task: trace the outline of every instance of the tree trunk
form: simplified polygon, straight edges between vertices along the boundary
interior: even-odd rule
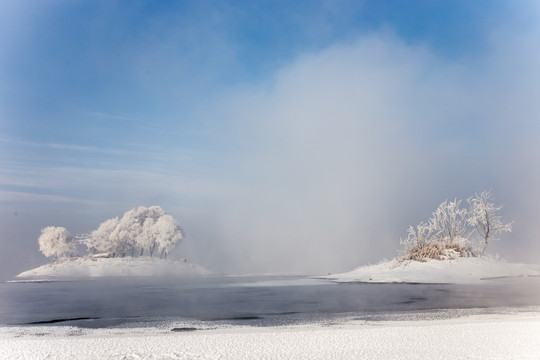
[[[486,249],[487,251],[488,243],[488,239],[486,236],[484,246],[482,251],[482,255],[485,255]]]

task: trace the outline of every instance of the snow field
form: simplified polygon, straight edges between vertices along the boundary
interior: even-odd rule
[[[299,359],[462,359],[538,359],[540,352],[540,312],[505,315],[477,315],[465,318],[431,321],[375,322],[355,321],[333,324],[318,324],[263,328],[247,327],[235,327],[174,333],[167,330],[151,328],[127,329],[83,329],[60,327],[0,328],[0,358],[13,359],[41,359],[45,358],[64,359]]]

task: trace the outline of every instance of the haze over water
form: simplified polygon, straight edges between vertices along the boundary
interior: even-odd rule
[[[169,278],[118,278],[51,282],[9,283],[0,284],[0,324],[5,325],[74,325],[85,327],[129,326],[129,324],[150,325],[161,322],[188,321],[203,321],[208,324],[238,324],[264,326],[335,320],[345,316],[386,319],[390,316],[422,317],[421,311],[436,311],[441,318],[481,311],[499,308],[540,306],[540,284],[534,279],[509,282],[497,282],[480,285],[392,284],[337,284],[324,280],[310,279],[303,277],[229,277],[213,276],[204,278],[188,278],[180,280]]]

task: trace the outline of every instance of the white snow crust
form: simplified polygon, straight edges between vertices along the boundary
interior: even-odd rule
[[[94,277],[135,276],[158,276],[171,275],[175,276],[198,275],[211,274],[209,270],[199,265],[191,263],[184,259],[178,260],[165,260],[157,258],[143,256],[136,258],[92,258],[88,257],[82,258],[67,258],[33,269],[23,272],[16,276],[16,279],[62,277],[71,277],[75,278]]]
[[[478,315],[456,319],[374,322],[354,320],[325,324],[296,325],[283,327],[224,327],[186,332],[173,332],[165,328],[92,329],[53,326],[45,327],[0,327],[0,358],[7,359],[227,359],[382,359],[537,359],[540,352],[540,313],[535,311],[526,313]]]
[[[396,260],[384,261],[374,265],[366,265],[349,272],[321,277],[339,282],[395,283],[452,283],[471,284],[480,283],[492,280],[540,276],[540,265],[509,263],[488,258],[472,258],[459,258],[452,260],[432,260],[424,262],[412,261],[400,261]]]

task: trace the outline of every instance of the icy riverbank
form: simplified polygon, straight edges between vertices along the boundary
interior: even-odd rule
[[[138,276],[160,276],[167,275],[178,276],[211,274],[209,270],[197,264],[191,263],[184,259],[178,260],[164,260],[145,256],[143,257],[133,258],[129,257],[123,258],[67,258],[33,269],[21,273],[15,278],[24,279],[58,277],[72,277],[76,278],[93,277]]]
[[[503,261],[486,258],[471,257],[440,261],[432,260],[424,262],[412,261],[400,261],[396,260],[384,261],[374,265],[366,265],[349,272],[320,277],[340,282],[392,283],[448,283],[471,284],[480,283],[492,280],[529,277],[537,277],[540,282],[540,265],[507,263]]]
[[[387,321],[377,322],[351,319],[343,322],[273,327],[253,327],[241,326],[198,329],[186,327],[174,331],[170,328],[155,328],[87,329],[53,326],[43,327],[0,327],[0,353],[4,359],[39,359],[44,358],[67,359],[129,359],[133,358],[186,359],[214,359],[218,358],[235,359],[345,359],[441,359],[474,358],[497,359],[536,359],[540,351],[538,336],[540,332],[540,313],[535,310],[531,312],[476,315],[452,319],[440,320]]]

